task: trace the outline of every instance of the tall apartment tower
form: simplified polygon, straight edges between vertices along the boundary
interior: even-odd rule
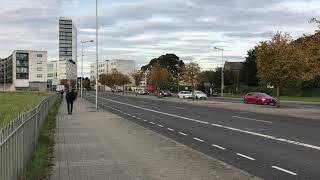
[[[72,20],[72,19],[65,18],[61,17],[59,20],[59,60],[71,60],[75,62],[76,64],[77,60],[77,29]]]

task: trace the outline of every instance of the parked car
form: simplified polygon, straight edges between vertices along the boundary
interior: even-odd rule
[[[123,90],[119,89],[113,89],[111,90],[114,94],[114,92],[123,92]]]
[[[139,95],[149,95],[150,94],[149,91],[144,90],[140,90],[136,93]]]
[[[244,97],[244,103],[254,104],[265,105],[271,105],[275,106],[277,102],[277,100],[269,95],[265,93],[257,92],[251,92],[247,94]]]
[[[194,95],[196,99],[206,99],[207,97],[207,95],[201,91],[194,91]]]
[[[217,90],[213,90],[211,96],[216,97],[218,96],[218,91]]]
[[[163,97],[167,97],[172,96],[172,93],[170,91],[166,90],[162,91],[161,93]]]
[[[178,94],[178,98],[189,99],[187,98],[192,98],[192,93],[189,91],[180,91]]]

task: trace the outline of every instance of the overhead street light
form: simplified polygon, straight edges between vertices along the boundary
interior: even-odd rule
[[[98,78],[99,80],[98,73],[98,0],[96,0],[96,109],[98,109]]]
[[[80,95],[82,100],[83,96],[83,87],[82,83],[83,75],[83,55],[84,57],[83,50],[83,44],[86,43],[90,42],[94,42],[94,40],[87,41],[83,41],[81,40],[82,49],[81,64],[81,72],[80,87]]]
[[[214,47],[215,50],[218,50],[222,52],[222,60],[221,75],[221,97],[223,97],[224,85],[224,49],[222,48]]]

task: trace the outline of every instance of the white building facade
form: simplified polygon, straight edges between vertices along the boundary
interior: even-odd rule
[[[102,62],[99,62],[98,67],[98,75],[105,74],[111,74],[113,69],[115,69],[119,72],[121,73],[129,76],[131,80],[132,83],[133,81],[131,74],[135,72],[135,61],[133,60],[126,60],[116,59],[114,60],[106,60]],[[96,63],[92,63],[90,66],[90,78],[91,82],[94,82],[96,79]]]
[[[47,88],[47,51],[19,50],[15,50],[8,58],[1,60],[7,62],[5,67],[6,69],[6,76],[5,74],[6,79],[5,90],[9,91],[22,90],[32,90],[45,91]],[[4,83],[0,85],[0,89],[4,87]]]
[[[74,81],[77,77],[77,69],[76,65],[74,61],[66,60],[55,60],[57,61],[52,61],[48,62],[47,69],[48,74],[47,74],[49,82],[50,81],[51,81],[53,86],[56,86],[60,84],[60,80],[65,79],[69,79],[67,80],[74,79]]]

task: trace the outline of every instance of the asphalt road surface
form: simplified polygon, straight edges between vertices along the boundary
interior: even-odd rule
[[[316,109],[320,109],[320,103],[317,103],[297,102],[292,101],[294,102],[283,101],[285,102],[281,102],[281,106],[285,108],[297,108],[302,109],[309,108]],[[243,103],[243,101],[242,99],[232,98],[227,98],[213,97],[209,97],[208,100],[211,101],[227,102],[238,103]]]
[[[298,179],[320,179],[320,121],[291,118],[253,113],[242,111],[235,111],[223,109],[201,107],[194,105],[146,99],[140,99],[133,97],[122,96],[117,94],[100,94],[99,103],[101,107],[174,140],[191,147],[212,157],[220,160],[232,165],[249,173],[265,179],[293,180]],[[88,93],[84,96],[94,103],[95,100],[94,93]]]

